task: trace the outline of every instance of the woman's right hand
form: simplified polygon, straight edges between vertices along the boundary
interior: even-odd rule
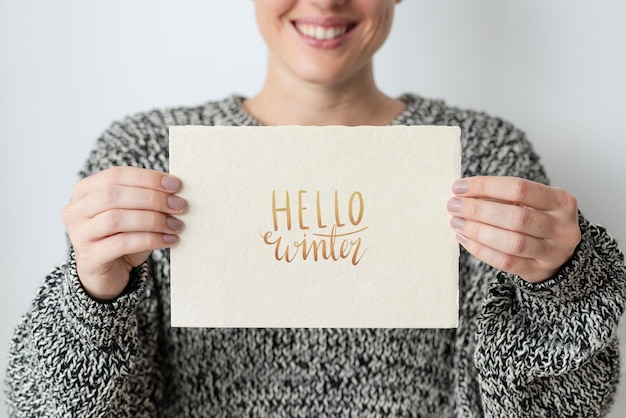
[[[176,242],[183,223],[173,215],[183,213],[187,203],[175,194],[180,188],[180,180],[163,172],[125,166],[111,168],[88,177],[77,183],[71,201],[64,210],[62,218],[74,249],[78,276],[86,292],[96,300],[111,301],[120,295],[128,283],[131,269],[143,263],[154,249],[172,247]]]

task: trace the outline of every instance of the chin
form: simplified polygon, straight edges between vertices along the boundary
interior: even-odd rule
[[[344,81],[347,78],[339,74],[321,74],[317,73],[315,74],[306,74],[299,77],[305,82],[313,84],[331,86],[336,85]]]
[[[315,84],[332,86],[344,82],[351,77],[358,73],[358,70],[351,68],[345,68],[344,66],[332,65],[322,65],[319,63],[313,63],[309,65],[301,65],[293,70],[297,77],[306,82]]]

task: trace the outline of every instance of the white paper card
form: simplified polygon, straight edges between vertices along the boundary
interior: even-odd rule
[[[446,202],[451,196],[450,186],[460,175],[460,129],[456,127],[414,126],[372,127],[226,127],[180,126],[170,127],[170,172],[182,180],[183,186],[179,194],[188,201],[188,211],[180,217],[186,223],[178,244],[171,251],[171,326],[192,327],[318,327],[447,328],[458,326],[458,262],[459,248],[449,224]]]

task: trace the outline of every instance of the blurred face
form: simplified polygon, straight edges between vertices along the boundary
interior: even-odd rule
[[[257,23],[269,49],[269,70],[282,72],[301,80],[318,84],[331,85],[345,81],[371,64],[372,56],[384,42],[391,28],[396,0],[255,0]]]

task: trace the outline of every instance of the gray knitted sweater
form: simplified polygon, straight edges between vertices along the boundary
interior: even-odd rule
[[[46,276],[31,308],[14,332],[6,384],[9,411],[13,416],[114,417],[336,416],[491,417],[590,417],[606,414],[614,396],[620,370],[616,327],[624,308],[626,292],[626,266],[616,244],[601,227],[592,225],[580,216],[582,240],[570,262],[557,275],[544,283],[533,285],[497,271],[462,251],[460,263],[460,319],[458,329],[195,329],[170,327],[169,251],[154,251],[146,263],[133,271],[127,289],[116,301],[106,304],[91,300],[80,286],[73,257]],[[405,94],[406,109],[393,124],[456,125],[462,127],[463,175],[509,175],[547,182],[537,157],[521,132],[504,121],[480,113],[448,107],[442,102]],[[129,165],[168,171],[168,125],[254,125],[258,123],[242,109],[241,98],[235,96],[202,106],[141,113],[114,124],[101,136],[83,171],[84,176],[115,165]]]

